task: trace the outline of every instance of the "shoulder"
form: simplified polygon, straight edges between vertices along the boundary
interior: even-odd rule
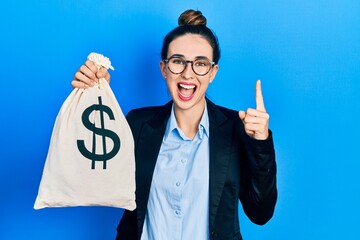
[[[217,105],[215,106],[225,115],[231,118],[237,117],[236,118],[237,120],[238,116],[238,111],[225,107]]]
[[[151,119],[152,118],[163,109],[163,106],[150,106],[152,107],[148,107],[138,108],[134,109],[129,112],[126,117],[128,121],[133,122],[139,121],[143,122]]]
[[[172,101],[171,101],[162,106],[155,106],[139,108],[131,110],[127,115],[126,118],[130,126],[130,127],[134,128],[139,127],[145,123],[149,123],[151,127],[156,128],[164,124],[170,116],[172,104]]]
[[[224,120],[239,121],[240,119],[237,111],[223,106],[217,105],[211,101],[207,99],[207,104],[209,115],[213,117],[218,121],[220,120]]]
[[[212,129],[221,129],[222,133],[228,132],[229,136],[235,134],[235,136],[240,137],[244,141],[247,137],[242,120],[240,119],[238,111],[222,106],[214,104],[214,103],[208,100],[207,101],[208,112],[210,124],[212,127]]]

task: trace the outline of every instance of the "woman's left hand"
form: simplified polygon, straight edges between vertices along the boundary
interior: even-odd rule
[[[261,84],[260,80],[256,80],[256,109],[250,108],[246,112],[242,111],[239,111],[239,118],[243,121],[246,133],[251,137],[258,140],[266,140],[269,136],[269,131],[268,127],[269,119],[269,115],[266,111],[264,104],[262,93]]]

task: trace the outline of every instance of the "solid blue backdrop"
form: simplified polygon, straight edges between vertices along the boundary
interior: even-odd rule
[[[37,193],[55,119],[61,105],[71,91],[70,83],[74,74],[90,52],[98,52],[110,57],[115,70],[112,74],[111,85],[124,112],[136,107],[163,104],[169,99],[165,83],[159,71],[160,50],[163,38],[167,32],[177,25],[177,16],[188,8],[200,9],[208,19],[208,26],[214,30],[219,38],[222,51],[219,74],[208,90],[208,96],[218,104],[238,110],[255,106],[255,79],[261,79],[265,104],[270,116],[270,127],[273,131],[277,157],[279,198],[273,219],[263,227],[251,223],[240,210],[241,228],[245,240],[360,239],[360,231],[358,217],[360,213],[359,149],[360,83],[360,0],[332,0],[252,1],[248,0],[214,1],[159,1],[71,0],[29,1],[14,0],[2,2],[0,48],[2,56],[0,60],[2,85],[0,135],[1,160],[0,189],[0,239],[114,239],[117,225],[123,210],[105,207],[81,207],[32,210]]]

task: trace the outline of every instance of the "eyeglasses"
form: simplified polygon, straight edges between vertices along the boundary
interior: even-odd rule
[[[211,62],[210,60],[206,58],[202,58],[196,59],[192,61],[186,60],[184,58],[176,56],[172,56],[172,57],[163,60],[164,62],[168,64],[168,69],[174,74],[181,74],[186,68],[189,62],[190,64],[191,62],[191,66],[194,73],[199,76],[203,76],[207,74],[215,64],[215,62]]]

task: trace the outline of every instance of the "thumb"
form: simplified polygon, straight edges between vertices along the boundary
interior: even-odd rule
[[[242,121],[245,119],[246,113],[245,112],[241,110],[240,112],[239,110],[239,116]]]
[[[97,78],[100,78],[98,79],[103,78],[106,76],[107,70],[105,67],[100,67],[100,68],[96,73]]]

